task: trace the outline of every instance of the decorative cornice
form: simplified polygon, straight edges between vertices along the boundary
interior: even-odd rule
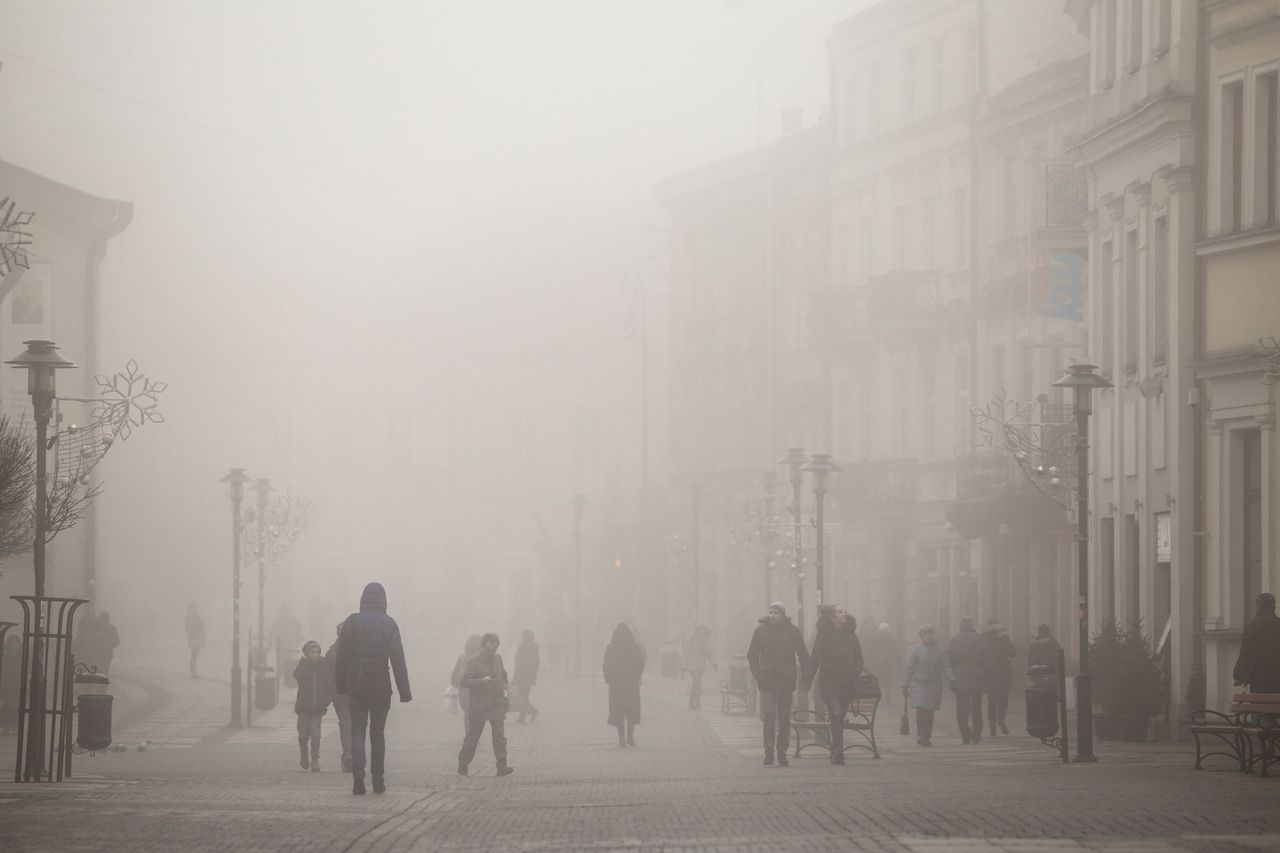
[[[1165,183],[1166,190],[1171,194],[1175,194],[1194,189],[1194,168],[1188,165],[1176,167],[1166,164],[1160,168],[1154,173],[1153,178],[1161,180]]]
[[[1127,194],[1131,196],[1139,207],[1145,207],[1149,205],[1151,196],[1151,182],[1141,182],[1136,180],[1127,185],[1126,190]]]

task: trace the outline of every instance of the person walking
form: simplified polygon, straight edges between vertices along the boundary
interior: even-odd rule
[[[809,654],[800,631],[787,616],[784,602],[778,601],[770,605],[768,612],[753,633],[747,654],[749,667],[760,691],[760,701],[763,723],[764,765],[773,765],[776,759],[779,766],[787,766],[793,695],[797,685],[798,674],[809,667]]]
[[[481,647],[481,635],[471,635],[464,644],[464,653],[457,658],[451,677],[451,685],[457,690],[459,707],[461,708],[465,734],[468,724],[468,714],[470,695],[470,691],[462,685],[462,680],[466,666],[470,659],[480,653]]]
[[[116,627],[110,620],[109,612],[102,611],[99,616],[94,638],[96,645],[95,656],[99,662],[99,672],[105,675],[109,674],[115,651],[120,645],[120,636]]]
[[[1059,657],[1062,647],[1051,635],[1051,630],[1048,624],[1043,623],[1038,626],[1036,637],[1032,639],[1029,645],[1027,656],[1027,665],[1028,669],[1033,666],[1049,666],[1056,671],[1058,667]]]
[[[702,680],[707,667],[715,667],[712,657],[711,646],[711,632],[707,625],[697,625],[693,635],[686,646],[683,665],[686,672],[690,674],[691,680],[689,708],[695,710],[701,710]]]
[[[205,623],[198,611],[197,602],[190,602],[185,619],[185,631],[190,652],[189,665],[189,677],[195,680],[199,677],[197,673],[197,659],[205,644]]]
[[[324,658],[320,644],[312,639],[303,644],[302,655],[292,674],[297,687],[294,709],[296,715],[300,754],[300,765],[302,769],[320,773],[320,745],[322,721],[335,692],[329,664]]]
[[[609,688],[609,707],[608,724],[615,727],[618,733],[619,747],[635,746],[634,729],[641,719],[641,681],[646,662],[645,652],[626,623],[619,623],[615,628],[610,642],[605,651],[603,665],[603,677]]]
[[[1255,598],[1256,616],[1244,628],[1242,645],[1232,673],[1235,685],[1246,685],[1251,693],[1280,693],[1280,620],[1276,613],[1276,597],[1270,593],[1261,593]]]
[[[341,750],[341,768],[344,773],[352,772],[350,703],[348,696],[338,694],[335,688],[332,703],[337,717]],[[338,623],[335,633],[335,638],[325,654],[325,661],[328,668],[331,681],[336,685],[336,666],[338,642],[343,623]]]
[[[496,653],[501,641],[496,633],[485,633],[481,639],[481,652],[468,661],[461,680],[462,685],[471,691],[468,714],[469,719],[462,747],[458,756],[457,774],[467,776],[486,722],[490,724],[492,743],[498,776],[508,776],[515,771],[507,762],[507,741],[505,737],[505,717],[509,707],[509,687],[508,676],[501,657]]]
[[[536,683],[537,675],[540,668],[540,651],[532,630],[526,628],[522,634],[522,640],[516,654],[512,685],[518,694],[519,716],[516,723],[523,724],[528,716],[531,721],[536,721],[539,711],[531,702],[531,692]]]
[[[998,728],[1003,735],[1010,734],[1005,721],[1013,678],[1012,661],[1016,654],[1016,650],[1007,632],[997,619],[990,618],[983,633],[983,638],[986,645],[987,661],[985,691],[987,696],[989,730],[990,736],[995,736]]]
[[[381,583],[371,582],[362,591],[359,611],[348,616],[339,632],[335,671],[337,692],[348,697],[351,715],[353,795],[366,794],[364,782],[366,763],[365,736],[368,731],[373,789],[376,794],[385,792],[385,726],[390,707],[392,674],[401,703],[410,702],[412,698],[399,627],[387,613],[387,595]]]
[[[980,742],[983,730],[982,707],[982,694],[988,678],[989,660],[986,641],[976,631],[972,618],[967,616],[960,620],[959,631],[951,639],[946,648],[944,666],[952,689],[956,697],[957,720],[963,742],[967,744]]]
[[[845,765],[843,740],[846,716],[849,704],[854,697],[855,683],[864,666],[862,649],[856,633],[856,621],[840,605],[823,605],[820,610],[813,649],[805,671],[802,689],[807,692],[817,676],[822,698],[826,706],[830,728],[830,762],[836,765]]]
[[[934,626],[925,624],[918,631],[919,643],[911,648],[903,678],[903,695],[909,706],[916,711],[917,744],[921,746],[933,746],[931,741],[935,714],[941,705],[944,680],[951,681],[950,673],[946,671],[946,660],[944,652],[936,643]]]

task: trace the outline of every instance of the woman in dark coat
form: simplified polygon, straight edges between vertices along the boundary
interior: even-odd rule
[[[1016,654],[1016,650],[1006,631],[995,618],[989,620],[982,636],[987,645],[989,664],[986,674],[986,682],[985,689],[987,694],[990,735],[995,736],[998,725],[1001,734],[1008,735],[1009,731],[1006,724],[1006,716],[1013,677],[1011,660]]]
[[[822,606],[813,648],[804,678],[803,691],[808,691],[816,675],[827,710],[830,724],[831,764],[844,765],[843,738],[846,713],[854,692],[855,681],[862,671],[864,666],[861,646],[856,634],[856,621],[839,605]]]
[[[603,667],[604,680],[609,687],[609,711],[608,724],[618,728],[619,747],[634,746],[634,726],[640,722],[641,708],[640,686],[642,674],[645,667],[645,654],[626,623],[619,623],[605,652]]]

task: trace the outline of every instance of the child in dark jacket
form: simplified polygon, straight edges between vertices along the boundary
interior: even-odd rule
[[[310,640],[303,645],[303,655],[293,673],[297,686],[295,705],[300,752],[300,765],[302,769],[320,772],[319,757],[322,718],[335,693],[331,669],[325,660],[318,642]]]

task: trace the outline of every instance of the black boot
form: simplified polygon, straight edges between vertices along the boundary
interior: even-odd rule
[[[627,728],[626,741],[628,746],[635,746],[634,733],[634,723],[628,723]]]
[[[763,762],[764,766],[772,766],[775,762],[774,751],[766,751]]]
[[[304,741],[299,742],[300,752],[300,767],[304,770],[308,770],[310,766],[308,748],[308,743]]]
[[[384,779],[376,776],[373,780],[372,788],[374,794],[384,794],[386,789]]]
[[[352,791],[353,795],[366,795],[366,790],[364,782],[364,778],[361,774],[353,777],[353,787]]]
[[[627,745],[627,741],[625,731],[623,725],[617,726],[619,747],[625,748]]]

